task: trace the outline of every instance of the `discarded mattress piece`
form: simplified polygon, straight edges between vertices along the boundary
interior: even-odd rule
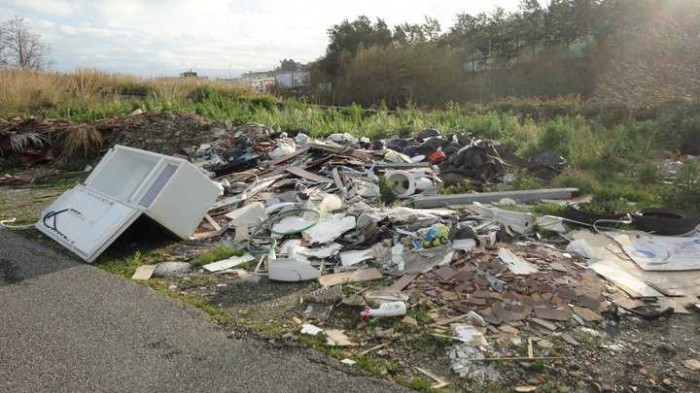
[[[204,216],[222,192],[221,188],[204,175],[187,160],[118,145],[108,151],[83,184],[66,192],[42,212],[40,220],[36,224],[36,228],[87,262],[92,262],[142,214],[152,219],[179,237],[185,239],[195,231]]]

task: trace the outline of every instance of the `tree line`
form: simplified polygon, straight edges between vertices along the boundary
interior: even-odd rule
[[[649,94],[660,83],[652,83],[665,73],[663,93],[653,94],[655,100],[679,98],[668,91],[676,87],[668,82],[680,83],[684,91],[679,96],[700,96],[700,88],[693,83],[690,92],[681,79],[697,80],[697,43],[700,36],[700,2],[695,0],[551,0],[543,7],[538,0],[522,0],[518,8],[511,12],[498,8],[476,15],[464,13],[456,15],[454,24],[443,30],[438,21],[429,17],[417,24],[406,23],[391,27],[382,19],[373,20],[363,16],[334,25],[328,31],[329,43],[324,56],[315,63],[315,79],[332,86],[331,95],[324,98],[336,104],[355,102],[370,104],[383,99],[396,106],[409,102],[435,104],[449,100],[486,100],[506,96],[552,96],[570,94],[609,98],[609,92],[614,91],[620,100],[629,103]],[[649,82],[641,89],[633,78],[642,78]]]

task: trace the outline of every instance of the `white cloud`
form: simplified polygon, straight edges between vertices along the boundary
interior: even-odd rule
[[[363,14],[373,18],[381,17],[390,25],[406,22],[421,22],[426,15],[437,18],[446,30],[459,12],[477,13],[490,10],[499,5],[513,10],[520,0],[465,1],[453,0],[434,1],[400,0],[357,0],[340,4],[331,1],[313,0],[302,2],[293,2],[278,0],[89,0],[0,0],[0,9],[8,10],[8,16],[17,15],[25,17],[51,43],[57,70],[68,70],[78,67],[99,67],[109,71],[135,73],[146,76],[175,73],[189,67],[218,75],[272,68],[282,57],[304,62],[314,60],[324,53],[327,42],[326,31],[332,25]]]

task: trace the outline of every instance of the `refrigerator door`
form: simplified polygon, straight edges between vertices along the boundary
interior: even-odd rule
[[[83,186],[78,186],[59,197],[53,204],[43,211],[36,228],[71,251],[87,262],[92,262],[122,233],[139,217],[141,211]]]

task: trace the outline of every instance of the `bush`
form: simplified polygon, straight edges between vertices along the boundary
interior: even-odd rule
[[[541,132],[539,138],[539,146],[541,150],[549,150],[557,152],[566,157],[570,156],[569,142],[572,135],[576,131],[572,129],[572,125],[566,121],[564,117],[559,117],[554,120],[546,123]]]
[[[689,210],[700,214],[700,164],[695,160],[685,160],[683,166],[679,171],[672,185],[666,188],[663,194],[663,201],[670,207]]]

